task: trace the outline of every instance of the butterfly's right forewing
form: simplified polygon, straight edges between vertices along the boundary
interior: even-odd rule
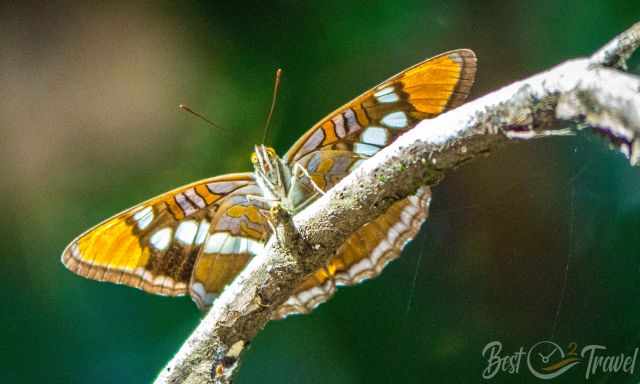
[[[128,285],[154,294],[178,296],[189,292],[195,301],[201,308],[209,304],[212,299],[239,271],[259,249],[270,232],[261,213],[265,206],[255,201],[250,201],[248,196],[262,194],[251,172],[219,176],[189,184],[146,201],[106,220],[73,240],[62,254],[62,262],[71,271],[86,278]]]

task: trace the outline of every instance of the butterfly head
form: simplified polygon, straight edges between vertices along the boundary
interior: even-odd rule
[[[255,145],[255,150],[251,157],[251,160],[254,167],[254,172],[258,183],[265,194],[269,194],[272,196],[264,196],[274,200],[283,200],[286,196],[290,177],[288,173],[288,169],[278,156],[273,148],[262,145]]]

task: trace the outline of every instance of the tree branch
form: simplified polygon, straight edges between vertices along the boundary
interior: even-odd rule
[[[569,61],[542,73],[503,88],[430,120],[425,120],[366,162],[304,211],[292,218],[283,211],[275,210],[277,231],[265,248],[224,291],[201,323],[156,379],[156,383],[229,383],[238,369],[240,354],[270,319],[276,308],[286,300],[304,277],[326,263],[343,241],[359,227],[380,215],[394,202],[412,194],[422,185],[435,185],[446,172],[480,155],[488,154],[501,145],[524,139],[567,134],[567,122],[579,124],[577,129],[586,125],[589,129],[601,134],[635,164],[640,160],[640,79],[612,68],[624,68],[626,61],[640,44],[640,22],[603,47],[590,58]]]

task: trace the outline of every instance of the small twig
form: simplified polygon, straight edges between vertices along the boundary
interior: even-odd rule
[[[592,55],[590,59],[592,63],[599,65],[607,66],[625,70],[627,69],[626,62],[631,56],[640,46],[640,22],[638,22],[612,40],[594,54]]]
[[[567,133],[559,123],[573,122],[590,124],[594,131],[601,133],[634,163],[640,158],[640,78],[595,64],[621,66],[639,44],[640,36],[637,25],[613,40],[591,58],[569,61],[548,71],[510,85],[433,119],[424,121],[366,162],[301,213],[290,219],[281,211],[274,212],[278,217],[277,235],[268,242],[263,253],[255,258],[214,303],[213,307],[176,355],[161,372],[155,383],[228,383],[237,371],[242,351],[269,320],[277,307],[287,300],[303,277],[327,262],[341,243],[359,227],[379,216],[394,202],[415,192],[419,186],[436,184],[444,173],[513,139],[523,139]]]

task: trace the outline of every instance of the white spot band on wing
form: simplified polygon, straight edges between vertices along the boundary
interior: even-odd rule
[[[173,232],[172,228],[167,227],[160,229],[153,234],[150,238],[150,242],[151,246],[157,250],[161,251],[166,250],[171,242],[172,236],[172,232]]]
[[[396,128],[403,128],[407,126],[408,121],[407,117],[405,113],[401,111],[396,111],[398,112],[393,112],[388,114],[382,118],[381,122],[385,125],[389,127]]]

